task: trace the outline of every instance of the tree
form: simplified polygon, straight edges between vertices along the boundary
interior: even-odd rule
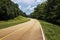
[[[45,19],[46,15],[47,8],[46,10],[47,3],[45,2],[41,4],[40,4],[35,8],[33,13],[29,14],[33,17],[39,19]]]
[[[60,0],[47,0],[47,1],[40,4],[35,8],[34,12],[30,14],[31,16],[31,17],[44,20],[52,23],[59,24],[60,24]]]
[[[24,15],[24,13],[19,9],[18,5],[13,2],[10,0],[0,0],[0,20],[5,20],[12,19],[20,15]]]

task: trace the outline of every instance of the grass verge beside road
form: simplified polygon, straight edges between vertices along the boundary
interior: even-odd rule
[[[6,28],[11,26],[16,25],[20,23],[22,23],[27,21],[30,20],[24,17],[20,16],[18,17],[17,17],[13,19],[6,21],[0,21],[0,29]]]
[[[40,20],[40,22],[44,31],[46,39],[47,40],[60,40],[60,26],[56,25],[43,21]]]

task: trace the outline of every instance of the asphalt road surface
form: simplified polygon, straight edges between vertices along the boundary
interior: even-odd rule
[[[30,20],[30,21],[20,24],[14,26],[8,27],[10,28],[1,29],[0,32],[0,40],[43,40],[43,39],[40,27],[41,26],[39,22],[37,20],[33,19]]]

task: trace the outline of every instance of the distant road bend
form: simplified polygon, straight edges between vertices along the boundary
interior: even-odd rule
[[[30,21],[20,24],[13,26],[12,26],[8,28],[2,29],[0,31],[0,40],[43,40],[42,33],[40,27],[41,26],[39,22],[37,20],[33,19],[30,20]]]

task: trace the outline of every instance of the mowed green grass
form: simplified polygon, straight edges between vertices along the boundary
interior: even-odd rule
[[[40,22],[43,28],[45,34],[46,40],[60,40],[60,26],[56,25],[43,21],[40,20]]]
[[[20,16],[18,17],[17,17],[13,19],[6,21],[0,21],[0,29],[6,28],[11,26],[16,25],[27,21],[30,20],[24,17]]]

